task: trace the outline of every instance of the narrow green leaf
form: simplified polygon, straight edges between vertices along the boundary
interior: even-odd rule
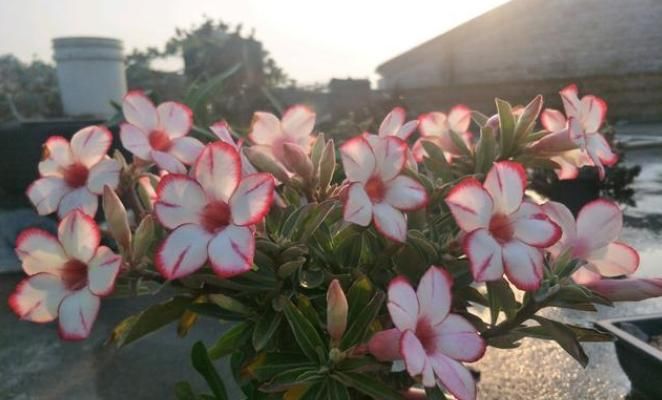
[[[341,340],[341,349],[346,349],[361,342],[364,338],[370,325],[378,315],[385,298],[385,294],[382,292],[377,292],[371,300],[359,314],[355,321],[350,325]]]
[[[356,279],[346,294],[349,307],[348,312],[348,326],[354,323],[356,319],[370,301],[374,292],[374,288],[370,280],[367,276],[363,275]]]
[[[327,395],[324,399],[335,400],[350,400],[350,396],[348,390],[343,384],[338,381],[334,379],[327,379],[326,383]]]
[[[319,366],[312,362],[302,355],[298,353],[289,353],[275,352],[273,353],[262,353],[259,355],[254,367],[249,366],[248,368],[257,379],[261,381],[265,381],[284,371],[289,371],[295,369],[303,369],[307,371],[314,370]]]
[[[330,184],[332,180],[336,167],[336,156],[334,142],[331,138],[327,143],[321,156],[320,162],[319,173],[319,186],[322,191],[326,191]]]
[[[253,346],[256,351],[262,351],[269,342],[280,325],[282,318],[282,313],[276,312],[270,307],[261,315],[257,322],[253,331],[252,340]]]
[[[426,396],[428,400],[444,400],[447,398],[446,397],[442,391],[438,386],[435,386],[431,388],[425,388],[425,390]]]
[[[271,393],[275,393],[282,392],[292,387],[303,384],[316,382],[320,380],[321,376],[317,374],[319,366],[314,367],[316,368],[304,367],[291,368],[283,371],[275,376],[271,381],[260,386],[260,391]]]
[[[148,307],[147,309],[120,322],[113,330],[111,337],[111,341],[115,343],[118,347],[122,347],[179,319],[194,299],[188,297],[179,296],[171,299],[166,302]]]
[[[340,203],[335,200],[326,200],[310,209],[308,217],[300,231],[301,233],[297,235],[298,240],[304,242],[308,241],[317,230],[327,219],[330,214],[336,209],[340,207]]]
[[[493,130],[487,126],[481,129],[480,138],[476,146],[475,163],[475,173],[487,173],[496,159],[497,156],[496,151],[496,139]]]
[[[453,176],[451,168],[447,161],[443,152],[437,144],[428,140],[423,140],[421,143],[428,156],[423,161],[425,166],[437,177],[441,178],[444,182],[448,182],[452,180]]]
[[[461,151],[460,152],[466,156],[471,158],[473,155],[471,151],[467,146],[462,137],[452,130],[449,130],[449,134],[453,143],[457,149]]]
[[[514,141],[514,133],[515,123],[511,105],[505,101],[497,98],[495,101],[499,117],[500,141],[501,159],[509,157],[511,152]]]
[[[494,325],[498,319],[499,312],[503,311],[508,318],[512,318],[519,307],[519,305],[515,298],[513,291],[508,282],[507,282],[502,278],[495,281],[490,281],[486,283],[490,308],[491,324]]]
[[[543,329],[570,355],[582,365],[582,367],[586,367],[588,363],[588,357],[581,346],[574,331],[562,323],[544,318],[539,316],[534,316],[531,318],[538,322]]]
[[[366,374],[345,372],[337,371],[333,373],[332,377],[345,385],[353,388],[362,393],[371,397],[376,400],[403,400],[403,396],[393,389],[389,387],[386,383],[378,380]]]
[[[190,383],[185,381],[182,381],[175,384],[175,395],[177,400],[196,400],[195,394]]]
[[[210,294],[209,293],[208,297],[211,303],[215,304],[224,309],[235,313],[242,314],[250,314],[253,312],[250,308],[234,298],[220,293]]]
[[[480,127],[484,127],[489,119],[489,117],[476,110],[472,110],[471,115],[472,120]]]
[[[319,172],[319,169],[322,152],[325,146],[325,134],[320,132],[316,138],[314,143],[312,147],[310,156],[313,166],[315,175]]]
[[[236,324],[226,331],[209,349],[209,357],[215,360],[223,357],[235,351],[246,343],[248,339],[248,334],[251,328],[251,324],[245,320]]]
[[[288,298],[284,303],[284,312],[292,331],[299,346],[303,352],[310,360],[314,361],[323,362],[322,355],[326,356],[327,352],[326,344],[322,340],[318,332],[302,313]]]
[[[193,345],[191,354],[191,358],[194,369],[203,376],[203,377],[212,391],[213,394],[217,400],[226,400],[228,399],[226,390],[222,380],[220,377],[208,355],[205,345],[200,340]]]
[[[514,129],[514,139],[517,144],[523,144],[524,139],[529,135],[534,128],[538,117],[542,109],[543,103],[543,98],[541,95],[537,95],[524,109],[522,113],[518,119]]]

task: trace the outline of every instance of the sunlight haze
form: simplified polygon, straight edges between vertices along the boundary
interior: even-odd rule
[[[290,77],[304,84],[319,82],[324,83],[333,77],[375,78],[374,71],[379,64],[488,10],[505,2],[505,0],[465,0],[461,2],[413,0],[403,2],[341,0],[330,2],[294,0],[271,1],[179,0],[95,0],[25,0],[0,2],[0,54],[11,53],[27,62],[34,57],[51,62],[51,38],[63,36],[104,36],[123,39],[126,54],[135,48],[143,49],[149,46],[162,47],[174,33],[176,27],[187,28],[202,22],[205,15],[232,24],[243,24],[245,34],[255,29],[255,36]],[[165,68],[178,69],[178,64],[166,63]]]

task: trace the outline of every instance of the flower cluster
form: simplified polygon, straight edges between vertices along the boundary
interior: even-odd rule
[[[497,99],[498,113],[490,118],[461,105],[446,113],[434,111],[409,120],[403,107],[392,109],[372,132],[358,132],[339,146],[339,163],[334,142],[315,130],[316,114],[308,107],[295,104],[278,117],[270,112],[256,112],[251,122],[234,133],[227,121],[219,121],[207,129],[194,126],[194,115],[184,103],[166,102],[156,106],[144,93],[132,91],[122,103],[124,121],[119,128],[120,149],[108,157],[114,135],[101,125],[83,128],[68,140],[57,135],[46,140],[38,178],[26,192],[40,215],[55,213],[60,219],[57,234],[30,228],[19,235],[15,248],[27,275],[8,300],[13,311],[22,319],[43,324],[57,319],[62,339],[77,340],[89,337],[102,298],[117,293],[139,296],[165,286],[177,288],[171,300],[125,320],[113,330],[113,341],[121,346],[164,325],[161,321],[179,320],[178,332],[185,335],[200,315],[237,322],[210,350],[197,343],[192,356],[216,359],[234,352],[235,377],[247,393],[263,392],[289,398],[358,398],[399,399],[421,390],[433,396],[444,390],[460,400],[476,399],[477,388],[470,370],[464,364],[479,360],[489,346],[514,347],[526,336],[556,338],[536,313],[542,308],[569,306],[584,310],[611,301],[636,300],[662,295],[662,279],[633,277],[640,263],[636,250],[619,240],[623,222],[619,205],[602,198],[589,203],[575,216],[561,203],[537,200],[528,194],[529,170],[542,167],[556,170],[562,180],[576,177],[579,166],[597,167],[601,179],[617,159],[599,130],[606,119],[606,102],[594,96],[579,97],[574,84],[560,91],[565,112],[542,108],[541,95],[522,108]],[[577,346],[564,346],[575,358],[585,363],[578,336],[570,336]],[[479,304],[490,308],[490,321],[473,309]],[[389,378],[403,365],[408,375]],[[96,212],[102,195],[103,214]]]

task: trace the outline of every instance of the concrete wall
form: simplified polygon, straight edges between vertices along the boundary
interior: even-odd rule
[[[513,0],[512,1],[412,50],[404,55],[382,65],[379,70],[383,78],[379,85],[383,89],[406,89],[422,87],[555,79],[601,76],[626,76],[662,72],[662,0]]]

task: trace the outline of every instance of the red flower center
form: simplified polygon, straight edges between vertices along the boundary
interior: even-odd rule
[[[230,208],[227,203],[220,201],[215,201],[210,203],[203,209],[201,217],[201,224],[206,230],[212,233],[227,226],[230,222],[231,214]]]
[[[489,230],[492,235],[498,242],[503,243],[509,242],[513,238],[514,229],[510,220],[507,215],[499,214],[495,214],[490,221]]]
[[[365,189],[368,196],[373,203],[377,203],[382,201],[385,196],[386,188],[381,178],[377,176],[372,176],[365,184]]]
[[[422,345],[427,354],[431,354],[435,353],[437,349],[436,338],[436,334],[433,328],[427,319],[423,318],[418,320],[415,333]]]
[[[79,163],[75,163],[67,167],[64,171],[64,179],[68,186],[73,188],[77,188],[85,185],[86,184],[89,172],[88,168],[83,165]]]
[[[156,130],[151,132],[149,136],[149,141],[150,145],[154,150],[161,151],[166,151],[170,149],[172,143],[169,136],[165,132]]]
[[[88,279],[88,266],[84,263],[80,261],[75,259],[71,259],[63,266],[62,279],[65,285],[68,289],[73,291],[81,289],[87,285]]]

